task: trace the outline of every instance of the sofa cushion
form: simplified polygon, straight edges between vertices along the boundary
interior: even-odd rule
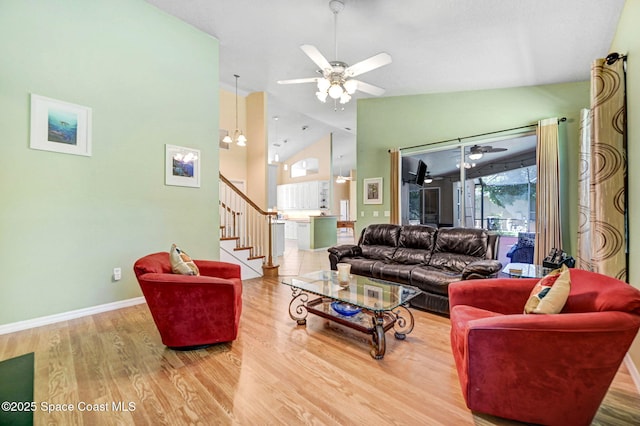
[[[415,266],[411,271],[410,280],[410,284],[425,291],[442,295],[448,297],[448,285],[453,282],[456,282],[462,280],[460,274],[450,273],[438,268],[434,268],[429,266]]]
[[[416,266],[412,264],[408,265],[392,263],[377,262],[372,268],[373,277],[385,280],[402,283],[409,283],[411,272]]]
[[[361,248],[363,257],[370,259],[387,261],[391,260],[396,250],[398,242],[401,227],[399,225],[387,224],[374,224],[368,226],[363,232],[359,244]]]
[[[343,258],[342,261],[343,262],[351,264],[351,274],[353,274],[372,277],[373,275],[372,269],[374,264],[381,262],[374,259],[369,259],[362,257],[355,257],[353,258]]]
[[[431,257],[431,251],[429,250],[409,248],[399,247],[395,251],[392,257],[392,261],[399,264],[412,265],[421,264],[428,265],[430,261]]]
[[[433,245],[437,231],[434,227],[422,225],[406,225],[401,228],[400,232],[398,245],[399,247],[412,248],[427,250],[432,250]]]
[[[429,264],[437,229],[429,226],[417,225],[412,226],[402,226],[400,233],[398,247],[393,256],[392,260],[397,263],[406,264]]]
[[[379,260],[387,262],[391,260],[394,255],[396,251],[396,247],[392,247],[381,245],[362,245],[361,248],[363,257],[368,259]]]
[[[440,228],[437,233],[433,253],[449,253],[469,256],[479,258],[486,258],[488,241],[488,233],[485,229],[463,228]]]
[[[477,257],[461,254],[441,252],[437,253],[433,253],[429,262],[429,266],[442,269],[451,272],[460,274],[468,264],[484,259],[484,257]]]
[[[530,296],[525,305],[524,310],[524,314],[555,314],[560,313],[566,302],[570,291],[570,271],[564,264],[563,267],[550,272],[537,283],[532,290]]]
[[[397,247],[401,228],[399,225],[389,224],[375,224],[367,226],[364,231],[360,243],[361,246],[367,245],[380,246]]]
[[[169,254],[171,266],[173,273],[177,274],[188,275],[199,275],[199,271],[196,265],[188,255],[174,244],[172,244],[171,249]]]

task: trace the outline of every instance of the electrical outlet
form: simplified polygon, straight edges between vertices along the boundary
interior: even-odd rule
[[[122,276],[122,271],[120,267],[117,267],[113,269],[113,280],[116,281],[117,281],[121,280]]]
[[[365,216],[365,212],[363,211],[361,211],[361,217],[364,217]]]
[[[374,212],[373,210],[373,215],[374,217],[378,217],[379,215],[379,213],[376,209]]]
[[[384,211],[384,216],[386,217],[390,217],[390,211]]]

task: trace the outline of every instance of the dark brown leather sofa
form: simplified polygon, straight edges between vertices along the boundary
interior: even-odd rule
[[[411,306],[442,314],[449,314],[448,286],[451,282],[495,276],[503,266],[497,259],[498,235],[483,229],[463,228],[437,228],[420,225],[373,224],[365,228],[362,232],[357,245],[342,245],[329,248],[329,258],[332,270],[336,270],[339,262],[351,264],[351,273],[416,286],[424,293],[411,300]]]

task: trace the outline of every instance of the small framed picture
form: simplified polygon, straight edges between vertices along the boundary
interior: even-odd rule
[[[91,131],[92,109],[88,107],[32,94],[31,96],[30,148],[35,149],[76,155],[91,156]]]
[[[200,187],[200,151],[195,149],[172,145],[167,144],[165,151],[165,185],[177,186]]]
[[[382,204],[382,184],[383,180],[382,176],[377,178],[372,178],[364,179],[364,197],[363,204]]]

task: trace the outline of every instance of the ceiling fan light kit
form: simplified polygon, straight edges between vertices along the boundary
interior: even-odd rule
[[[316,77],[277,81],[281,84],[316,83],[318,90],[315,94],[319,101],[325,103],[328,97],[342,104],[348,103],[357,90],[376,96],[381,96],[385,89],[351,78],[391,63],[391,56],[386,53],[381,53],[350,66],[343,62],[337,60],[337,14],[344,9],[344,3],[339,0],[331,0],[328,5],[334,16],[334,38],[336,60],[329,62],[315,46],[305,44],[300,46],[303,51],[319,68],[318,73],[322,74],[322,77]]]

